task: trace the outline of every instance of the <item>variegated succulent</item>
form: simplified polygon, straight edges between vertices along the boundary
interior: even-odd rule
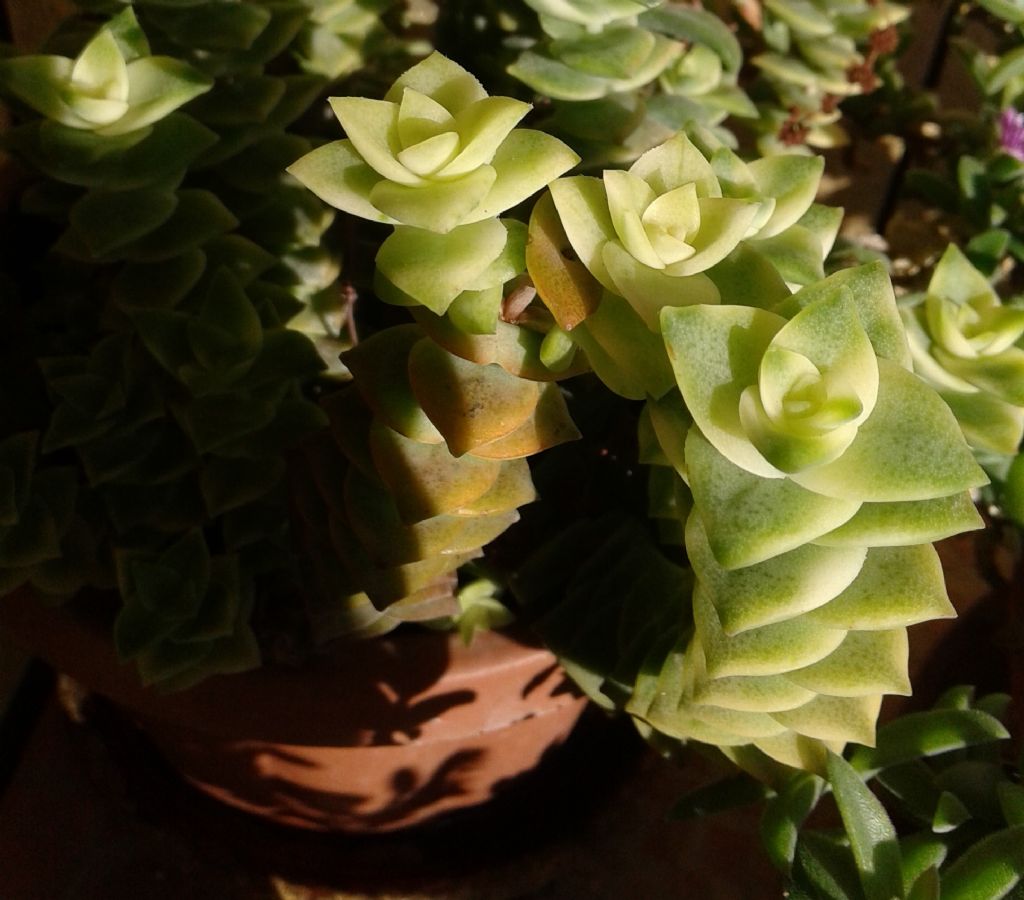
[[[766,755],[791,766],[822,768],[827,751],[853,741],[870,744],[882,694],[908,691],[906,625],[952,614],[932,541],[981,524],[968,492],[987,482],[943,400],[910,371],[911,356],[892,287],[881,263],[825,275],[821,264],[839,225],[835,212],[812,204],[821,164],[806,156],[777,156],[745,164],[721,146],[707,158],[688,139],[677,137],[644,155],[630,170],[557,180],[551,187],[554,211],[585,272],[539,263],[530,268],[542,297],[612,391],[647,402],[641,424],[642,457],[656,470],[653,511],[665,540],[684,543],[693,573],[692,628],[635,672],[618,673],[618,686],[591,688],[607,700],[629,686],[617,702],[662,734],[719,745],[745,766]],[[538,237],[555,229],[539,206],[531,227]],[[585,294],[588,274],[600,287]]]
[[[429,52],[373,98],[346,83],[328,103],[345,137],[323,140],[293,130],[327,82],[361,68],[378,35],[384,0],[255,0],[251,3],[83,0],[93,12],[120,10],[107,26],[69,28],[58,53],[0,61],[0,83],[30,114],[4,141],[40,175],[25,208],[57,225],[57,243],[25,264],[45,273],[39,305],[19,304],[16,365],[32,372],[46,412],[15,413],[0,440],[0,585],[68,595],[86,583],[121,591],[115,643],[149,681],[171,689],[255,664],[262,649],[253,626],[286,620],[308,642],[379,634],[410,620],[472,629],[510,616],[498,601],[506,580],[580,685],[601,705],[628,711],[648,736],[715,745],[752,772],[777,763],[822,771],[846,742],[871,743],[882,696],[907,692],[907,625],[952,613],[932,541],[980,524],[970,493],[987,482],[971,448],[1013,455],[1024,425],[1024,400],[1015,386],[1024,321],[954,249],[946,253],[925,296],[899,306],[880,263],[825,273],[843,213],[815,202],[824,161],[806,152],[743,158],[725,117],[753,115],[738,37],[712,11],[659,0],[535,0],[493,30],[523,52],[508,70],[543,102],[490,94],[475,76],[439,51]],[[904,10],[884,3],[767,0],[756,26],[768,49],[752,60],[773,91],[758,98],[766,145],[828,142],[837,98],[866,88],[866,69]],[[535,509],[597,460],[614,468],[618,483],[596,477],[561,509]],[[393,57],[357,87],[390,82]]]
[[[1024,352],[1017,345],[1024,332],[1024,309],[1003,303],[990,283],[969,261],[956,245],[949,246],[936,266],[924,294],[907,296],[901,305],[916,373],[934,387],[954,411],[970,445],[979,450],[1002,455],[1015,454],[1024,435]]]
[[[317,194],[348,213],[397,225],[377,252],[375,288],[383,300],[414,307],[417,323],[385,329],[342,355],[359,393],[342,392],[326,404],[336,420],[334,448],[320,440],[323,478],[340,487],[343,504],[326,511],[335,554],[345,561],[345,601],[333,603],[342,628],[380,631],[408,615],[435,618],[451,613],[453,573],[518,518],[517,508],[535,498],[525,457],[578,435],[542,351],[544,334],[523,331],[508,318],[505,287],[524,270],[525,226],[496,216],[572,166],[578,157],[553,137],[514,127],[530,107],[511,98],[487,97],[476,78],[437,52],[402,75],[382,101],[335,97],[331,103],[349,138],[323,146],[294,163],[289,170]]]
[[[705,734],[714,743],[737,747],[748,744],[791,765],[810,765],[817,740],[834,749],[848,742],[870,743],[882,694],[908,692],[905,626],[951,613],[935,552],[928,542],[981,524],[967,491],[987,482],[942,400],[909,371],[910,360],[891,288],[880,265],[843,271],[798,291],[776,311],[725,305],[667,309],[661,323],[682,397],[693,420],[683,450],[684,473],[695,501],[686,529],[686,545],[697,579],[694,595],[695,634],[679,663],[686,675],[675,696],[677,733]],[[671,729],[672,715],[662,706],[652,715],[656,728]]]

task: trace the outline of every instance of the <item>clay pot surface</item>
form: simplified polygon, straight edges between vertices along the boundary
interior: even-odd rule
[[[404,828],[490,799],[505,783],[535,767],[546,750],[567,738],[585,705],[549,652],[510,633],[480,632],[467,648],[454,633],[410,631],[343,645],[299,668],[268,666],[236,676],[214,676],[188,691],[162,695],[141,685],[134,669],[115,660],[108,627],[63,608],[48,608],[24,590],[0,602],[0,626],[56,668],[127,709],[165,757],[195,786],[222,801],[280,823],[314,829],[374,832]]]

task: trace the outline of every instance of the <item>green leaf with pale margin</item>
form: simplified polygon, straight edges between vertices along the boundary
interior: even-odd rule
[[[958,858],[942,873],[942,900],[998,900],[1008,894],[1024,878],[1024,825],[1018,825],[987,836],[972,846]]]
[[[895,828],[881,804],[866,786],[857,772],[843,759],[835,754],[829,754],[827,765],[828,776],[858,867],[861,881],[867,900],[890,900],[902,896],[901,856]]]
[[[881,727],[878,732],[875,749],[858,749],[851,757],[851,762],[857,770],[866,773],[918,759],[1008,738],[1009,734],[1004,726],[995,718],[979,710],[965,709],[936,709],[927,711],[906,714]]]
[[[796,852],[800,828],[807,817],[816,806],[826,785],[823,779],[810,773],[800,772],[790,777],[776,796],[772,797],[765,805],[760,824],[760,836],[762,845],[774,866],[787,875],[791,870]]]

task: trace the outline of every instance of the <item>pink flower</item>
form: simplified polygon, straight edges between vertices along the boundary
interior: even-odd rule
[[[1024,114],[1009,106],[1001,114],[999,121],[1000,143],[1002,151],[1024,162]]]

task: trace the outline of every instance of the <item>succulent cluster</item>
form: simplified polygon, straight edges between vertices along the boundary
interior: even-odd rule
[[[265,68],[295,36],[303,18],[274,4],[168,6],[142,3],[120,12],[97,30],[73,20],[54,42],[73,51],[0,61],[0,82],[15,99],[39,114],[5,134],[5,144],[40,177],[23,196],[24,213],[55,238],[50,247],[11,261],[11,289],[37,301],[6,300],[13,317],[6,378],[36,377],[35,406],[8,419],[16,433],[5,438],[13,480],[3,572],[7,590],[25,582],[44,594],[69,597],[85,586],[119,587],[122,602],[114,633],[121,656],[136,661],[144,681],[182,687],[215,672],[252,667],[260,658],[251,622],[261,586],[293,578],[288,532],[285,451],[301,434],[321,428],[325,418],[303,389],[324,365],[309,339],[286,325],[305,304],[335,281],[339,264],[318,243],[334,214],[281,172],[309,143],[284,131],[311,103],[322,82],[303,73],[268,75]],[[217,16],[220,28],[211,31],[205,15]]]
[[[967,491],[987,482],[943,400],[911,372],[911,355],[891,284],[880,263],[824,275],[822,265],[838,226],[838,212],[812,204],[822,168],[815,158],[782,155],[745,164],[725,146],[706,155],[680,135],[642,156],[629,170],[559,179],[549,187],[564,239],[596,285],[584,292],[585,276],[563,264],[529,267],[541,297],[607,387],[628,398],[646,401],[640,443],[652,473],[653,516],[661,521],[663,540],[684,542],[691,574],[665,561],[643,565],[666,598],[658,617],[677,611],[676,641],[630,673],[573,655],[579,643],[559,639],[565,616],[544,614],[556,630],[552,642],[569,657],[593,695],[618,704],[662,734],[718,745],[743,765],[754,766],[763,754],[792,766],[821,769],[827,754],[851,741],[871,743],[882,694],[908,692],[906,625],[952,614],[931,541],[981,525]],[[622,563],[594,561],[577,581],[563,584],[570,608],[580,590],[623,591],[606,602],[627,620],[638,591],[623,589]],[[528,571],[519,588],[527,602],[558,604]],[[530,231],[540,231],[544,208],[540,204]],[[641,540],[635,553],[652,556]]]
[[[22,203],[49,241],[44,252],[15,261],[4,298],[7,377],[32,373],[25,395],[3,400],[0,446],[0,579],[64,597],[87,585],[119,588],[116,645],[148,681],[175,688],[258,661],[257,623],[299,618],[306,638],[371,637],[409,621],[472,629],[508,619],[503,587],[597,703],[627,712],[653,740],[711,744],[751,773],[793,767],[843,779],[840,751],[849,743],[872,744],[883,695],[908,693],[907,625],[953,614],[932,542],[982,524],[971,497],[993,475],[1009,483],[1024,424],[1020,347],[1024,318],[955,247],[946,252],[926,291],[899,303],[882,262],[829,271],[843,211],[816,202],[824,162],[806,149],[837,143],[838,99],[865,91],[906,10],[883,2],[779,0],[743,7],[757,80],[745,84],[741,40],[712,10],[656,0],[529,0],[504,31],[520,54],[507,70],[540,102],[490,94],[471,72],[434,50],[372,97],[341,86],[319,107],[327,81],[357,70],[387,39],[376,0],[138,1],[132,6],[89,0],[88,9],[118,13],[103,26],[81,18],[56,36],[52,53],[0,60],[0,82],[24,116],[4,141],[36,173]],[[614,461],[622,482],[558,509],[578,459]],[[630,432],[612,446],[582,411],[590,402]],[[762,152],[751,154],[726,126],[728,116],[754,118]],[[321,127],[332,109],[331,135],[310,138],[297,122]],[[1002,159],[1015,160],[1011,120],[1006,118]],[[383,65],[365,81],[388,83]]]
[[[845,98],[874,90],[878,83],[875,68],[880,56],[894,51],[899,38],[895,27],[909,16],[909,8],[895,3],[858,0],[837,3],[820,0],[771,0],[763,4],[740,6],[747,22],[760,36],[764,47],[749,59],[761,71],[765,90],[753,89],[760,115],[761,149],[766,152],[772,147],[805,144],[819,149],[846,143],[847,136],[840,124],[839,103]]]
[[[331,104],[348,137],[324,145],[294,163],[289,171],[322,198],[348,213],[395,226],[375,255],[375,289],[382,300],[411,308],[416,321],[381,330],[341,356],[355,384],[327,400],[335,437],[319,437],[314,450],[319,482],[309,487],[303,515],[319,508],[321,517],[308,523],[306,540],[326,542],[331,549],[316,555],[322,565],[320,614],[335,632],[378,631],[413,618],[435,619],[454,613],[454,572],[518,519],[518,507],[536,499],[526,457],[579,435],[554,380],[571,362],[545,352],[545,333],[518,326],[508,287],[525,271],[525,225],[499,216],[578,161],[572,151],[545,133],[515,127],[530,107],[512,98],[488,96],[474,76],[436,52],[403,74],[382,99],[334,98]]]

